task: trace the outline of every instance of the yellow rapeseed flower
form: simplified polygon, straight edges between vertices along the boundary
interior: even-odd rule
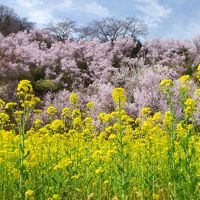
[[[159,200],[160,198],[158,194],[153,193],[152,198],[152,200]]]
[[[138,124],[142,121],[141,118],[136,118],[135,123],[136,124]]]
[[[79,117],[75,118],[74,118],[72,123],[74,126],[78,126],[81,127],[83,123],[82,119]]]
[[[0,97],[0,109],[2,109],[4,107],[5,103]]]
[[[148,115],[151,114],[152,111],[151,110],[149,107],[144,107],[141,111],[142,116]]]
[[[93,102],[89,102],[86,104],[86,108],[91,109],[95,108],[94,107],[94,103]]]
[[[188,108],[188,106],[194,107],[195,105],[196,104],[194,99],[188,98],[185,103],[185,104]]]
[[[100,113],[98,117],[98,121],[101,123],[106,123],[113,119],[113,116],[110,114],[108,114],[103,112],[101,113]]]
[[[127,103],[126,102],[125,92],[123,88],[114,88],[113,92],[112,93],[112,98],[115,103],[117,103],[121,102],[123,104]]]
[[[187,117],[188,117],[195,111],[196,107],[196,103],[194,99],[188,98],[185,103],[186,107],[184,111],[186,116]]]
[[[6,113],[0,113],[0,126],[1,126],[9,122],[10,122],[10,118],[8,114]]]
[[[198,64],[197,69],[197,78],[200,82],[200,64]]]
[[[36,114],[39,114],[43,111],[40,109],[35,109],[32,111]]]
[[[35,119],[33,123],[34,126],[36,127],[40,127],[43,122],[41,119]]]
[[[102,167],[98,168],[95,170],[96,175],[97,174],[99,174],[104,172],[104,169],[103,171]]]
[[[63,108],[62,112],[62,116],[69,117],[70,115],[70,108],[66,107],[64,108]]]
[[[66,167],[68,167],[72,165],[72,160],[68,158],[63,158],[58,164],[54,166],[55,171],[57,169],[66,169]]]
[[[29,199],[34,196],[34,191],[33,191],[29,189],[29,191],[28,189],[25,193],[25,198]]]
[[[71,176],[71,179],[75,180],[79,179],[82,175],[80,174],[75,175]]]
[[[65,128],[64,122],[63,121],[59,119],[55,119],[54,122],[53,120],[50,126],[53,131],[58,132],[63,131]]]
[[[153,120],[156,121],[160,121],[162,116],[162,113],[160,112],[156,112],[153,116]]]
[[[9,102],[5,105],[5,109],[12,109],[18,105],[16,102]]]
[[[72,117],[73,119],[79,117],[81,117],[81,113],[80,109],[76,108],[74,109],[73,109],[72,113]]]
[[[170,111],[166,111],[164,117],[163,121],[165,125],[167,125],[171,124],[172,120],[173,122],[173,117],[171,112]]]
[[[62,199],[61,195],[57,194],[55,194],[52,196],[53,200],[61,200]]]
[[[47,114],[50,115],[54,115],[56,112],[56,108],[53,106],[49,106],[46,111]]]
[[[150,130],[151,129],[153,125],[152,120],[153,119],[149,118],[147,120],[143,122],[141,126],[141,130],[146,131]]]
[[[92,126],[93,119],[91,118],[93,117],[87,117],[84,119],[84,123],[88,128],[88,126]]]
[[[174,82],[170,79],[165,79],[161,81],[160,84],[160,90],[164,93],[166,93],[172,85],[173,83]]]
[[[70,105],[77,105],[79,100],[78,97],[79,96],[75,93],[72,93],[70,96]]]
[[[108,139],[112,140],[117,138],[116,134],[110,134],[110,135]]]
[[[20,93],[21,92],[32,93],[33,91],[33,89],[30,81],[28,80],[21,80],[19,84],[18,83],[17,91],[19,95]]]
[[[189,79],[190,81],[190,76],[188,75],[184,75],[180,77],[179,80],[181,84],[183,84],[187,82]]]

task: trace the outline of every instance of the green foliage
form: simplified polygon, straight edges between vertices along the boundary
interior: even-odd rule
[[[37,81],[38,80],[46,78],[45,77],[45,71],[44,67],[38,66],[30,66],[30,71],[33,81]]]
[[[43,94],[49,91],[53,92],[57,90],[58,88],[58,87],[52,80],[48,79],[43,79],[45,80],[40,80],[36,81],[35,86],[34,84],[35,88],[34,86],[35,91],[41,94]]]

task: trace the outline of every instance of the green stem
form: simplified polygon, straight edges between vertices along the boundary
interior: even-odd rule
[[[119,99],[118,117],[120,128],[119,135],[120,139],[119,137],[120,152],[121,168],[121,175],[122,191],[122,199],[123,199],[125,194],[124,189],[125,178],[124,177],[125,164],[124,159],[124,150],[123,139],[123,135],[122,122],[121,115],[122,109],[121,100]]]
[[[20,151],[20,200],[24,200],[25,198],[25,170],[23,162],[24,162],[25,157],[24,153],[25,145],[24,147],[25,133],[25,128],[28,117],[28,109],[25,105],[23,112],[23,114],[20,125],[19,126],[20,142],[20,149],[19,147]]]

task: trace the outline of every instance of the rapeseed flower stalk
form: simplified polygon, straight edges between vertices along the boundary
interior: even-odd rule
[[[200,82],[200,64],[198,64],[197,69],[197,78]]]
[[[26,170],[24,165],[25,153],[24,155],[25,148],[24,144],[25,140],[25,131],[29,116],[30,116],[31,112],[35,108],[36,104],[40,102],[40,99],[33,94],[33,89],[31,84],[29,80],[22,80],[18,85],[17,89],[17,93],[19,100],[20,98],[21,107],[24,109],[21,111],[16,111],[15,114],[16,116],[17,114],[16,121],[18,125],[18,129],[20,137],[20,142],[19,146],[20,158],[19,157],[20,163],[20,168],[19,166],[20,172],[20,199],[23,200],[25,199],[25,186],[26,174]]]
[[[19,97],[21,96],[23,97],[27,95],[29,95],[33,92],[33,88],[30,81],[28,80],[22,80],[18,85],[17,89],[17,93]]]
[[[78,105],[79,99],[77,94],[76,93],[72,93],[70,96],[70,105],[74,105],[72,106],[77,107]]]
[[[171,112],[169,111],[165,112],[165,114],[163,120],[164,125],[171,127],[172,125],[172,121],[173,123],[174,118]]]
[[[70,108],[66,107],[64,108],[63,109],[61,115],[61,119],[63,120],[65,127],[67,130],[70,126],[71,120],[71,112]]]
[[[0,130],[3,130],[6,125],[6,124],[10,122],[10,118],[8,114],[3,112],[1,113],[0,114]]]
[[[120,101],[121,105],[124,105],[126,102],[125,92],[123,88],[115,88],[112,93],[112,97],[115,104],[116,103],[118,105]]]
[[[66,117],[70,117],[70,108],[64,107],[66,108],[63,108],[62,112],[62,116]]]
[[[121,187],[120,189],[122,190],[121,198],[124,199],[125,197],[125,190],[124,186],[126,182],[125,177],[126,160],[128,157],[128,153],[125,152],[126,147],[125,143],[126,144],[124,140],[125,128],[123,125],[123,121],[122,117],[124,113],[124,112],[122,109],[126,102],[125,92],[123,88],[115,88],[112,93],[112,97],[114,102],[117,106],[117,117],[118,123],[116,124],[114,124],[113,128],[117,130],[117,136],[116,134],[117,141],[116,139],[116,144],[118,148],[118,152],[120,161],[120,164],[117,166],[120,168],[121,184],[120,183]],[[114,139],[113,137],[114,135],[110,137],[113,139]]]
[[[160,86],[160,90],[161,90],[164,95],[165,93],[166,98],[169,108],[170,112],[173,113],[173,116],[175,112],[174,108],[173,95],[172,89],[173,85],[173,81],[170,79],[165,79],[161,81]]]
[[[55,115],[57,111],[55,107],[56,106],[49,106],[46,111],[46,112],[49,117],[50,121],[52,121],[54,116],[55,116]]]
[[[191,79],[189,75],[184,75],[180,77],[179,80],[180,84],[179,89],[179,95],[181,99],[181,103],[184,108],[184,104],[189,95],[188,96],[188,91],[190,91],[192,86],[190,82]]]
[[[166,80],[162,80],[160,83],[160,89],[164,94],[169,92],[169,91],[173,84],[173,81],[170,79],[164,79]]]
[[[188,98],[185,103],[185,107],[186,106],[184,111],[185,113],[186,118],[190,118],[188,117],[193,114],[196,109],[196,103],[194,99]]]
[[[34,126],[35,130],[39,130],[39,128],[41,128],[43,121],[40,119],[35,119],[33,123],[33,128]]]
[[[72,110],[72,119],[79,117],[83,116],[82,115],[82,114],[79,108],[76,108]]]

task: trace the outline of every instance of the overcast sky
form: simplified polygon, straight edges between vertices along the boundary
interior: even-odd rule
[[[200,0],[0,0],[0,4],[6,5],[14,9],[19,16],[26,17],[31,21],[36,22],[38,27],[41,27],[50,22],[60,20],[58,19],[66,16],[76,21],[79,26],[90,21],[93,19],[98,19],[103,17],[112,16],[119,17],[134,16],[145,21],[149,28],[150,33],[148,37],[155,38],[166,38],[185,39],[194,37],[196,35],[200,34]]]

